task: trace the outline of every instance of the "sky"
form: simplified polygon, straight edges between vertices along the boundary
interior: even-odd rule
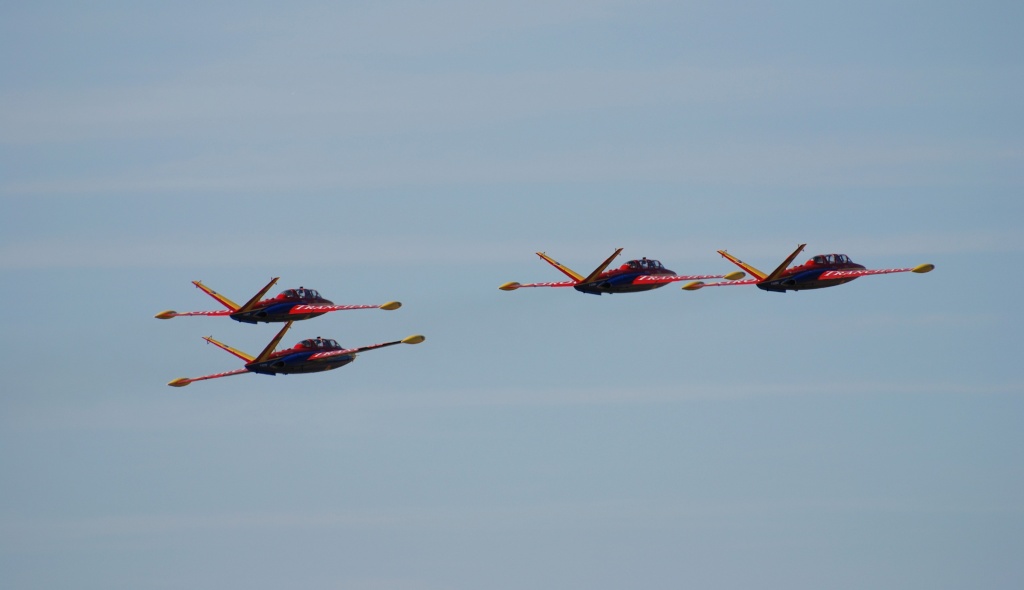
[[[0,292],[5,344],[0,366],[0,586],[13,589],[338,588],[361,590],[708,588],[1021,588],[1024,578],[1024,461],[1021,278],[1013,260],[1024,254],[1024,5],[1011,2],[518,1],[213,2],[8,2],[0,8]],[[279,288],[310,286],[337,303],[404,302],[401,310],[339,312],[294,325],[282,345],[318,335],[355,347],[424,333],[425,343],[368,352],[343,369],[312,375],[242,375],[170,389],[167,381],[239,368],[238,359],[202,342],[209,335],[254,354],[277,330],[214,318],[153,319],[158,311],[218,309],[191,281],[200,280],[239,302],[279,275]],[[560,280],[538,250],[585,274],[621,246],[624,258],[653,257],[680,274],[726,273],[734,269],[715,252],[723,248],[760,268],[772,269],[802,242],[809,254],[841,252],[872,269],[936,264],[934,272],[866,277],[835,289],[779,294],[743,287],[686,292],[673,285],[646,293],[597,297],[561,289],[497,290],[500,283]]]

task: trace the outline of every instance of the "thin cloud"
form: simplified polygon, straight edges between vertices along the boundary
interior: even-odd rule
[[[596,501],[552,502],[523,505],[390,507],[386,510],[367,508],[345,511],[331,510],[194,513],[171,514],[164,513],[39,520],[11,519],[1,523],[10,540],[17,539],[20,546],[51,546],[55,543],[123,537],[127,538],[156,535],[355,530],[419,531],[424,530],[532,530],[616,525],[630,529],[662,528],[670,521],[699,521],[712,518],[762,517],[766,514],[786,514],[794,512],[861,513],[959,513],[1021,516],[1022,510],[1017,503],[987,504],[877,498],[840,497],[819,500],[795,499],[769,499],[738,501],[692,498],[684,503],[624,501]]]
[[[1018,73],[1004,70],[880,70],[792,67],[765,65],[714,67],[684,63],[652,67],[594,69],[568,66],[556,70],[476,71],[471,69],[421,73],[373,69],[344,60],[304,60],[300,63],[270,55],[267,59],[230,60],[144,85],[83,87],[70,94],[18,89],[0,93],[0,142],[13,145],[119,139],[185,138],[230,133],[232,137],[292,137],[317,138],[434,131],[474,130],[484,126],[589,112],[615,111],[621,113],[661,106],[680,114],[693,107],[713,107],[722,113],[774,104],[787,111],[805,104],[834,109],[914,105],[918,96],[942,90],[941,100],[973,99],[979,88],[991,88],[996,97],[999,81]]]
[[[637,146],[627,138],[566,146],[555,145],[507,153],[496,145],[480,151],[456,140],[426,149],[437,137],[411,137],[406,141],[348,141],[341,145],[296,141],[257,149],[248,147],[210,153],[210,148],[133,167],[85,171],[65,177],[8,179],[0,182],[0,195],[27,197],[109,195],[144,198],[186,193],[212,193],[230,195],[274,194],[319,191],[507,186],[541,183],[644,182],[763,190],[775,188],[804,189],[876,187],[962,187],[973,191],[1024,186],[1024,177],[1019,173],[1024,153],[1005,143],[994,141],[978,143],[924,139],[861,138],[832,141],[790,139],[771,141],[736,135],[712,138],[660,140]]]
[[[166,236],[139,236],[121,239],[109,237],[24,238],[0,247],[0,269],[15,270],[50,268],[202,268],[230,266],[248,262],[250,252],[261,252],[261,263],[271,267],[302,265],[340,267],[366,264],[359,256],[353,256],[352,236],[306,236],[319,247],[304,253],[301,261],[297,261],[291,252],[265,249],[265,238],[248,234],[221,234],[191,240]],[[393,236],[359,236],[359,249],[364,252],[372,252],[374,263],[405,264],[443,263],[447,265],[474,264],[520,263],[530,259],[533,251],[551,247],[526,239],[480,241],[469,238],[412,236],[405,234]],[[812,244],[813,251],[843,251],[860,260],[870,257],[927,256],[962,254],[1013,254],[1024,251],[1024,237],[1014,231],[941,232],[882,237],[851,236],[847,238],[833,238],[832,243]],[[702,235],[689,238],[654,243],[645,237],[628,244],[611,243],[594,239],[562,246],[557,255],[563,260],[591,260],[613,247],[626,246],[633,255],[645,255],[656,251],[667,261],[704,261],[717,248],[726,248],[734,252],[746,252],[745,257],[755,264],[762,258],[768,263],[785,255],[794,244],[781,238],[734,241],[724,245]],[[927,261],[907,260],[906,265]]]
[[[563,388],[559,389],[539,388],[436,389],[425,395],[424,391],[376,391],[371,394],[334,397],[293,398],[287,409],[271,403],[269,398],[251,394],[246,411],[240,414],[234,397],[203,404],[203,412],[196,412],[194,405],[182,405],[173,397],[161,400],[151,396],[142,401],[122,400],[95,403],[84,407],[68,403],[50,406],[37,406],[25,413],[8,408],[2,421],[6,430],[33,431],[115,430],[155,432],[159,430],[188,428],[201,430],[252,429],[263,431],[294,428],[301,421],[306,433],[321,432],[339,436],[353,436],[374,432],[374,416],[400,411],[419,411],[428,408],[541,407],[686,403],[696,401],[729,402],[753,398],[805,396],[927,395],[1002,396],[1024,394],[1024,382],[985,383],[849,381],[801,384],[747,383],[682,383],[677,386],[651,383],[639,388]]]

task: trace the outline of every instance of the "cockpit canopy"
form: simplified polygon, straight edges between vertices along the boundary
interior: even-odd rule
[[[320,350],[328,350],[341,349],[341,347],[336,340],[317,337],[314,339],[307,339],[300,342],[294,347],[297,349]]]
[[[321,299],[320,294],[315,290],[302,287],[296,289],[289,289],[282,292],[277,296],[277,299]]]
[[[809,262],[816,265],[824,265],[845,264],[853,262],[846,254],[829,254],[825,255],[815,255]]]
[[[640,260],[631,260],[621,266],[622,270],[636,270],[649,271],[664,270],[664,267],[660,261],[645,258]]]

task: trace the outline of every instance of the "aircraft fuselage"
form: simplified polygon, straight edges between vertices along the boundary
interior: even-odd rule
[[[353,354],[340,355],[322,359],[309,358],[323,351],[298,351],[291,350],[278,353],[263,361],[248,363],[245,367],[251,372],[273,375],[278,374],[296,374],[321,372],[342,367],[354,361],[357,355]]]
[[[663,287],[666,283],[644,283],[634,284],[633,281],[638,277],[646,275],[675,275],[673,271],[666,269],[656,272],[615,269],[602,274],[595,280],[585,283],[576,284],[573,288],[580,292],[597,295],[608,294],[643,292]]]
[[[295,314],[289,313],[293,308],[300,305],[334,305],[331,301],[321,298],[314,299],[298,299],[282,301],[277,299],[270,299],[257,303],[252,310],[231,314],[231,318],[239,322],[255,324],[261,322],[280,322],[304,320],[320,316],[327,312],[318,312]]]
[[[826,265],[809,263],[787,269],[780,278],[769,282],[757,284],[758,288],[766,291],[779,292],[806,290],[825,288],[837,286],[853,281],[856,277],[847,277],[822,280],[818,278],[825,272],[837,270],[865,270],[864,266],[851,262],[840,264]]]

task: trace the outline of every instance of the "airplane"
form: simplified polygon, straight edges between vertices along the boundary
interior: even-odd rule
[[[245,323],[297,321],[317,317],[328,312],[359,309],[371,309],[396,310],[403,304],[394,300],[381,305],[336,305],[324,298],[315,290],[302,287],[285,290],[272,299],[260,300],[278,281],[280,277],[275,277],[244,305],[239,305],[199,281],[192,281],[195,286],[215,299],[228,309],[223,310],[182,312],[170,310],[162,311],[154,316],[159,319],[169,319],[185,316],[228,316],[237,321]]]
[[[927,273],[934,269],[934,265],[928,263],[909,268],[899,268],[872,270],[853,262],[846,254],[823,254],[814,256],[802,265],[786,268],[802,252],[807,244],[800,244],[794,252],[771,273],[765,273],[720,249],[718,253],[754,277],[749,279],[730,282],[705,283],[697,281],[684,285],[682,289],[692,291],[707,287],[741,285],[755,285],[762,290],[776,292],[796,291],[832,287],[844,284],[863,276],[904,272]]]
[[[412,335],[401,340],[348,349],[344,349],[333,339],[316,338],[303,340],[291,348],[279,351],[274,350],[294,322],[289,320],[281,330],[259,355],[255,357],[216,340],[211,336],[202,338],[209,343],[213,344],[245,361],[245,366],[241,369],[193,378],[180,378],[170,381],[167,385],[175,387],[184,387],[194,382],[248,373],[255,373],[269,375],[310,373],[331,370],[344,366],[354,361],[358,353],[399,344],[418,344],[424,341],[425,337],[421,335]]]
[[[618,268],[609,271],[605,270],[624,249],[619,247],[612,255],[587,276],[578,273],[554,260],[543,252],[535,253],[541,258],[569,277],[571,281],[533,283],[523,284],[513,281],[500,285],[499,290],[510,291],[526,287],[571,287],[580,292],[596,295],[647,291],[658,288],[675,281],[702,279],[718,279],[723,278],[731,281],[743,278],[745,274],[739,271],[724,275],[678,275],[663,266],[659,261],[645,258],[627,261]]]

